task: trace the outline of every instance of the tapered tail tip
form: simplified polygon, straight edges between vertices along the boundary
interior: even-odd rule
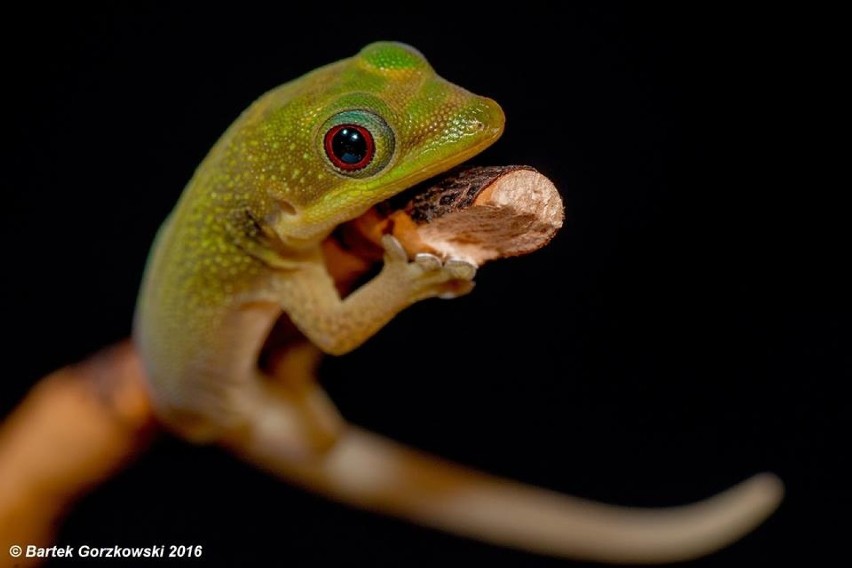
[[[777,509],[782,501],[785,493],[785,488],[781,479],[776,475],[770,472],[764,472],[755,475],[744,482],[744,487],[750,494],[755,503],[756,507],[764,510],[767,516]]]

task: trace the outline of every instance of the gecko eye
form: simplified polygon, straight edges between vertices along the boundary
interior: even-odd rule
[[[325,134],[324,143],[326,154],[333,165],[345,171],[361,170],[371,162],[375,154],[375,143],[372,133],[367,129],[361,126],[353,124],[341,124],[333,127]]]
[[[389,162],[394,151],[395,138],[392,130],[384,119],[374,112],[363,110],[346,110],[332,116],[324,122],[319,131],[319,143],[328,161],[337,173],[349,177],[363,178],[371,176],[382,170]]]

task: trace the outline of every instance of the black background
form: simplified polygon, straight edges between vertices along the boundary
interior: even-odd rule
[[[809,49],[820,32],[811,15],[755,9],[578,3],[557,9],[529,4],[506,13],[495,6],[461,14],[449,3],[386,10],[376,6],[266,7],[240,2],[223,9],[205,5],[38,9],[6,15],[2,62],[5,97],[2,221],[5,373],[0,394],[0,414],[10,411],[40,376],[128,335],[138,281],[152,236],[208,148],[241,110],[263,91],[379,39],[403,40],[419,48],[443,77],[500,101],[508,118],[506,134],[478,163],[530,163],[556,181],[567,207],[566,226],[550,246],[527,257],[486,265],[473,295],[450,302],[427,301],[405,312],[359,351],[323,364],[323,381],[348,420],[393,438],[495,473],[569,493],[615,503],[648,506],[679,504],[708,496],[760,471],[775,471],[786,481],[788,494],[780,511],[746,540],[689,566],[778,566],[782,560],[817,566],[848,532],[849,523],[832,519],[851,505],[845,466],[850,410],[838,387],[850,378],[848,318],[840,276],[849,257],[836,222],[842,215],[829,197],[841,184],[826,185],[813,158],[821,141],[807,130],[824,110],[818,69],[822,51]],[[489,546],[328,503],[260,473],[213,448],[196,448],[166,437],[133,466],[82,500],[60,532],[59,543],[99,545],[202,544],[206,558],[189,564],[320,566],[351,564],[431,566],[448,561],[487,566],[583,566]]]

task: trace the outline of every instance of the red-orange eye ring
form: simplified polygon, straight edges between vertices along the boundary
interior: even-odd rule
[[[341,170],[349,172],[363,169],[372,162],[375,152],[375,143],[372,133],[362,126],[354,124],[341,124],[333,127],[327,131],[324,137],[324,147],[327,155],[332,164]]]

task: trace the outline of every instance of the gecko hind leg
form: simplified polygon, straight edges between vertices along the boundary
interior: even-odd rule
[[[307,341],[303,341],[290,344],[273,355],[270,365],[271,389],[281,388],[285,396],[291,399],[297,408],[304,422],[305,428],[317,450],[322,451],[331,447],[340,435],[346,423],[337,408],[323,388],[319,385],[316,371],[323,354],[317,347]]]
[[[245,406],[252,411],[245,413],[247,420],[244,428],[223,439],[224,444],[238,453],[250,453],[252,448],[273,447],[297,461],[318,459],[325,455],[337,442],[346,427],[345,421],[325,391],[317,381],[316,370],[322,355],[319,349],[306,341],[296,341],[276,350],[267,360],[253,385],[258,388],[247,389],[250,402]]]

